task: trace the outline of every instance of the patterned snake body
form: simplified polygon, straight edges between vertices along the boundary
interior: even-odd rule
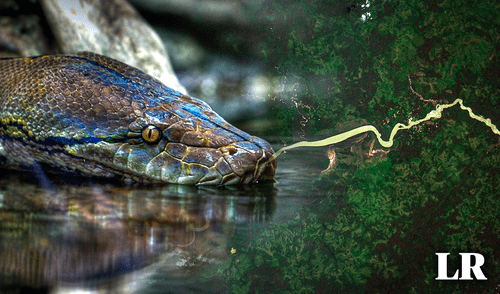
[[[266,141],[241,131],[228,123],[216,113],[203,101],[184,95],[165,86],[155,79],[139,70],[107,57],[91,53],[84,52],[69,56],[56,55],[27,58],[10,58],[0,59],[0,166],[22,169],[40,166],[55,170],[92,176],[149,183],[169,183],[211,185],[247,184],[274,177],[276,161],[268,161],[274,152]]]

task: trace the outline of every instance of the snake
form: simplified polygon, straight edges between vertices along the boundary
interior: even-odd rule
[[[205,102],[169,88],[153,77],[133,67],[108,57],[90,52],[82,52],[73,54],[0,59],[0,168],[34,171],[46,171],[57,174],[85,176],[129,183],[165,183],[195,185],[224,185],[251,184],[274,178],[277,162],[272,157],[274,151],[268,142],[256,136],[252,136],[228,123]]]

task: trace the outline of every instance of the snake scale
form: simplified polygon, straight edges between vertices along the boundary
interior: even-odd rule
[[[264,140],[246,133],[231,125],[216,113],[204,102],[172,90],[154,78],[134,68],[110,58],[89,52],[84,52],[71,55],[53,55],[25,58],[0,58],[0,166],[24,170],[40,170],[32,168],[41,166],[43,170],[104,178],[129,182],[193,184],[198,185],[225,185],[254,183],[260,180],[273,178],[277,164],[275,160],[269,160],[274,152],[269,143]]]

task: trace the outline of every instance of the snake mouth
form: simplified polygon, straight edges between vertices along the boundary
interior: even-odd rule
[[[209,173],[198,181],[195,185],[227,185],[250,184],[257,183],[261,181],[273,179],[277,166],[277,161],[271,158],[274,153],[268,142],[256,137],[252,137],[250,141],[233,143],[233,144],[218,149],[224,154],[214,166],[217,171],[216,173]]]
[[[254,165],[246,165],[244,173],[238,173],[235,171],[227,175],[223,176],[218,185],[239,185],[254,184],[262,181],[269,180],[273,179],[276,170],[277,164],[276,160],[269,161],[272,155],[272,154],[263,150],[262,156],[258,159]],[[200,185],[211,184],[211,183],[203,181],[203,179],[197,184]],[[241,171],[241,166],[234,168],[235,169],[240,169]],[[233,165],[232,168],[236,166]]]

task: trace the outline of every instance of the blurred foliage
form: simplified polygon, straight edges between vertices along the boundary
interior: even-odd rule
[[[485,125],[472,119],[458,107],[444,111],[443,118],[399,133],[395,140],[399,143],[385,158],[362,160],[357,153],[341,161],[337,167],[311,185],[311,189],[328,196],[299,211],[294,219],[253,232],[252,236],[236,233],[234,245],[236,252],[212,274],[222,281],[232,293],[335,293],[470,293],[499,291],[500,277],[500,153],[498,137]],[[294,97],[301,112],[311,117],[306,126],[308,132],[313,134],[354,119],[365,119],[381,128],[387,134],[394,124],[413,118],[421,118],[434,107],[432,101],[440,103],[450,102],[459,97],[478,114],[488,117],[498,126],[500,119],[496,108],[499,100],[500,3],[493,1],[440,1],[411,0],[356,2],[330,1],[307,1],[298,19],[295,11],[287,11],[285,1],[270,1],[264,8],[281,13],[281,19],[293,14],[295,18],[287,30],[275,30],[261,46],[266,57],[277,62],[278,73],[305,86],[305,97]],[[485,256],[486,262],[482,269],[488,281],[435,281],[437,274],[437,252],[450,252],[448,267],[449,276],[460,266],[459,252],[478,252]],[[281,122],[281,129],[275,133],[289,136],[298,113],[277,104],[274,111]],[[417,92],[423,95],[422,99],[410,91],[408,76]]]

